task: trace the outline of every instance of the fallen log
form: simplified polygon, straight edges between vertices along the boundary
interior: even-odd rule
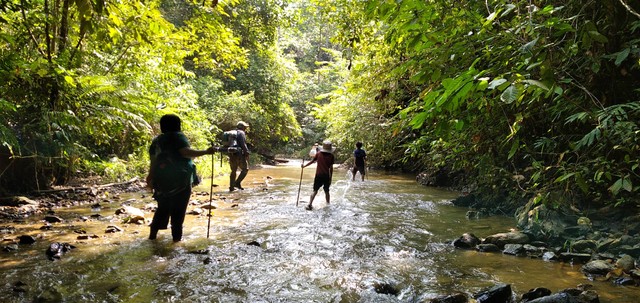
[[[35,194],[47,194],[52,193],[67,192],[84,191],[94,189],[99,189],[118,186],[127,185],[137,182],[139,179],[137,176],[127,181],[116,183],[110,183],[106,184],[89,186],[75,187],[70,187],[54,189],[44,190],[39,190],[32,192]]]

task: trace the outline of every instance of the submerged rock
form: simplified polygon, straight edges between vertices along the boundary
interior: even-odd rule
[[[570,294],[561,292],[561,293],[554,294],[527,301],[527,303],[579,303],[578,299]]]
[[[254,246],[261,247],[261,244],[259,242],[255,241],[251,241],[247,243],[247,245],[252,246]]]
[[[459,294],[455,294],[444,296],[438,297],[430,300],[429,303],[467,303],[468,299],[466,295],[462,293],[457,293]]]
[[[579,301],[582,303],[582,302],[587,303],[600,303],[599,298],[599,296],[596,291],[592,290],[587,290],[585,291],[584,291],[580,294],[578,296]]]
[[[76,247],[70,244],[66,243],[63,243],[55,242],[50,244],[49,248],[46,250],[46,254],[50,261],[51,260],[60,259],[62,255],[74,248]]]
[[[23,235],[19,237],[18,236],[19,244],[25,245],[32,244],[36,242],[36,238],[32,236],[28,235]]]
[[[57,216],[51,215],[46,215],[43,220],[49,223],[58,223],[63,221],[63,219]]]
[[[399,291],[396,287],[388,283],[375,283],[373,286],[376,293],[383,294],[388,294],[396,296],[398,295]]]
[[[479,243],[480,245],[480,239],[473,234],[471,233],[464,233],[460,238],[456,239],[453,243],[454,247],[458,248],[467,249],[471,249],[475,248]]]
[[[522,295],[521,302],[528,302],[535,299],[551,295],[552,294],[551,290],[550,290],[546,288],[540,287],[538,288],[532,289],[530,290],[526,293]]]
[[[481,252],[499,252],[500,250],[500,249],[497,245],[493,244],[480,244],[478,245],[477,246],[477,250]]]
[[[474,297],[478,303],[499,303],[512,302],[513,298],[513,293],[509,284],[499,284],[487,289],[482,291],[474,295]]]

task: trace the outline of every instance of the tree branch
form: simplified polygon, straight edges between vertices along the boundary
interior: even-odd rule
[[[24,0],[21,0],[21,3],[20,8],[23,19],[24,20],[26,29],[35,45],[35,46],[38,51],[42,56],[46,56],[46,55],[43,50],[39,47],[39,43],[31,30],[31,26],[28,21],[26,14],[24,10],[25,4]]]
[[[619,0],[620,3],[626,8],[628,12],[634,15],[639,18],[640,18],[640,14],[634,11],[632,7],[630,7],[626,2],[625,4],[624,0]]]
[[[133,45],[131,43],[121,54],[117,59],[115,62],[113,62],[106,72],[103,74],[105,75],[109,74],[115,66],[124,56]]]

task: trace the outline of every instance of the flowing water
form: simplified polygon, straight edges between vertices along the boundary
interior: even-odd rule
[[[583,283],[593,284],[602,302],[638,302],[638,287],[613,286],[610,282],[589,281],[578,271],[580,266],[490,253],[456,250],[449,243],[467,231],[482,237],[514,228],[512,218],[494,217],[469,220],[465,218],[466,209],[455,207],[449,202],[459,193],[419,186],[411,176],[372,173],[364,182],[351,180],[346,170],[336,170],[331,189],[331,205],[326,205],[322,190],[315,199],[313,212],[305,210],[311,191],[314,165],[305,169],[301,179],[300,163],[293,160],[290,164],[251,170],[245,182],[246,191],[226,193],[227,178],[213,181],[221,186],[214,189],[213,211],[207,240],[207,214],[187,215],[183,242],[173,243],[169,230],[161,230],[156,241],[147,240],[147,225],[124,224],[114,212],[124,202],[139,208],[153,202],[146,192],[106,198],[99,209],[84,206],[56,210],[56,215],[66,219],[49,230],[40,230],[43,222],[34,217],[15,224],[16,232],[10,235],[4,234],[5,239],[26,235],[38,236],[38,241],[32,245],[21,245],[17,251],[0,252],[2,284],[0,302],[345,302],[425,302],[437,296],[459,292],[471,294],[496,283],[508,283],[518,295],[534,287],[546,287],[554,292]],[[50,242],[67,242],[77,247],[55,261],[49,261],[44,254]],[[209,204],[209,183],[196,188],[190,210]],[[383,285],[390,285],[399,292],[394,295],[375,292]],[[99,238],[77,241],[79,229]],[[117,225],[125,231],[114,233],[104,233],[107,225]],[[100,219],[86,219],[93,214],[102,214]],[[255,240],[260,246],[247,244]],[[301,183],[300,199],[296,202]]]

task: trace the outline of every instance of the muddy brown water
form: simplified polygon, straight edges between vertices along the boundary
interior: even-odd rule
[[[13,239],[21,235],[33,235],[39,239],[32,245],[20,245],[18,251],[0,252],[1,302],[148,302],[423,302],[440,295],[462,292],[470,294],[497,283],[507,283],[519,295],[534,287],[546,287],[554,292],[586,283],[593,284],[602,302],[639,303],[640,290],[636,287],[614,285],[607,281],[589,281],[579,270],[581,266],[491,253],[456,250],[449,243],[469,230],[481,237],[515,228],[513,218],[493,217],[470,220],[465,218],[466,209],[453,206],[450,202],[459,193],[416,185],[414,177],[372,172],[365,182],[352,182],[346,170],[336,170],[331,190],[332,203],[327,205],[321,192],[316,198],[313,211],[303,210],[310,196],[314,166],[304,169],[299,205],[295,206],[301,174],[298,161],[287,164],[250,170],[244,191],[227,193],[227,177],[213,180],[221,186],[214,189],[213,211],[208,238],[206,209],[202,215],[187,215],[183,242],[174,244],[168,230],[161,231],[156,241],[147,240],[147,225],[124,224],[115,211],[124,202],[140,208],[153,202],[147,192],[135,193],[106,198],[99,209],[86,206],[57,209],[55,214],[65,219],[50,230],[41,230],[42,218],[27,218],[24,223],[15,223],[16,233],[2,235],[4,239]],[[44,254],[50,242],[67,242],[77,247],[58,260],[50,262]],[[209,184],[207,180],[196,189],[189,211],[209,203]],[[399,291],[396,295],[378,294],[374,285],[391,284]],[[118,225],[123,232],[105,233],[107,225]],[[98,238],[78,241],[80,230]],[[101,219],[82,219],[100,213]],[[255,240],[260,246],[246,245]],[[146,212],[149,221],[153,213]]]

